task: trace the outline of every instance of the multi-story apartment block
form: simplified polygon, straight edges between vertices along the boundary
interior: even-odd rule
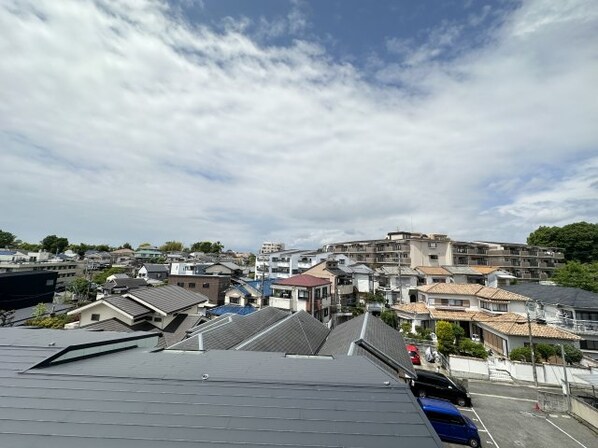
[[[460,242],[454,241],[452,245],[452,257],[454,265],[472,265],[496,267],[513,275],[518,279],[532,281],[546,280],[551,277],[554,270],[564,264],[564,256],[563,249],[556,247],[543,247],[514,243],[488,242]]]
[[[256,257],[255,271],[256,273],[256,279],[265,278],[275,279],[286,278],[303,273],[315,265],[332,257],[341,265],[349,265],[355,262],[345,255],[337,255],[330,252],[324,252],[309,250],[290,249],[268,254],[262,254]]]
[[[283,251],[285,249],[285,245],[284,243],[276,242],[264,242],[260,250],[260,254],[269,254],[275,252]]]
[[[272,292],[270,299],[270,306],[284,310],[295,312],[303,310],[310,314],[323,323],[328,323],[330,319],[331,293],[331,284],[330,280],[321,278],[306,274],[302,274],[289,278],[281,279],[273,282],[271,286]]]
[[[0,273],[35,271],[57,271],[58,277],[56,284],[57,288],[63,287],[69,283],[78,273],[78,267],[76,261],[64,261],[58,258],[51,258],[53,255],[46,252],[25,252],[18,250],[0,250]]]
[[[413,268],[420,266],[485,266],[494,267],[512,275],[520,280],[535,281],[544,280],[550,277],[555,269],[564,263],[564,254],[562,248],[532,246],[516,243],[451,241],[446,234],[429,234],[398,231],[388,233],[386,239],[353,241],[329,244],[323,249],[338,254],[343,254],[359,262],[365,263],[375,268],[386,266],[401,266]]]

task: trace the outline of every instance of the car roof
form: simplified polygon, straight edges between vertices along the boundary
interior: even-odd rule
[[[419,351],[418,349],[415,345],[409,344],[407,346],[406,344],[406,349],[412,351]]]
[[[419,378],[420,374],[423,377],[430,377],[442,379],[447,379],[446,375],[445,375],[441,373],[429,371],[421,369],[416,369],[416,372]]]
[[[424,411],[434,411],[439,412],[456,415],[461,415],[458,409],[451,403],[445,400],[436,399],[430,398],[418,398],[420,405]]]

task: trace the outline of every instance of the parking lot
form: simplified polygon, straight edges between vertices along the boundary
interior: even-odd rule
[[[521,447],[530,448],[572,447],[581,448],[598,448],[598,434],[572,417],[566,414],[546,414],[535,409],[536,399],[536,391],[532,388],[524,386],[505,385],[479,381],[469,381],[469,390],[472,396],[473,408],[460,408],[463,413],[472,419],[478,428],[482,443],[480,447],[495,448]],[[444,446],[457,448],[463,445],[445,443]]]

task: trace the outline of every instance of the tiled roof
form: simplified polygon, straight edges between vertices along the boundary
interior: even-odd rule
[[[480,276],[483,274],[469,266],[460,266],[447,265],[442,267],[451,273],[451,274],[455,275],[473,275]]]
[[[486,275],[495,271],[498,270],[498,267],[487,266],[479,265],[472,265],[469,267],[480,273],[484,275]]]
[[[201,294],[192,292],[178,286],[172,285],[167,286],[153,287],[133,290],[127,293],[125,297],[131,297],[135,300],[153,307],[166,314],[169,314],[189,308],[194,305],[208,301],[208,298]]]
[[[475,321],[476,317],[478,317],[483,320],[486,319],[491,319],[493,316],[489,314],[481,312],[461,311],[462,310],[457,311],[433,309],[430,309],[430,317],[435,320],[456,321]]]
[[[410,313],[425,314],[429,313],[429,310],[426,304],[422,302],[414,302],[416,303],[401,304],[397,304],[392,306],[393,309],[402,312]]]
[[[168,267],[162,264],[147,264],[147,263],[143,265],[149,274],[149,272],[158,272],[165,273],[169,272]]]
[[[146,321],[141,322],[132,326],[128,325],[116,318],[112,318],[80,327],[82,329],[93,331],[127,332],[146,331],[161,332],[158,328]]]
[[[329,329],[323,324],[305,311],[300,311],[272,325],[260,333],[235,347],[236,350],[276,352],[280,352],[288,354],[315,355],[329,333]]]
[[[379,268],[378,267],[377,271],[382,274],[391,275],[396,275],[407,276],[415,276],[419,275],[417,271],[413,269],[408,266],[383,266]]]
[[[146,280],[142,278],[116,278],[113,280],[105,283],[103,286],[104,289],[116,288],[121,287],[136,288],[148,286]]]
[[[121,310],[125,313],[135,318],[143,315],[152,312],[152,310],[140,304],[132,299],[122,296],[105,296],[102,300],[107,303]]]
[[[274,282],[273,286],[279,285],[292,286],[308,287],[325,286],[330,284],[330,281],[328,279],[324,279],[307,274],[301,274],[285,279],[281,279]]]
[[[409,356],[401,333],[386,324],[380,319],[368,313],[366,313],[348,321],[334,328],[318,353],[327,355],[347,354],[351,355],[364,354],[360,349],[364,350],[371,356],[375,357],[389,369],[402,372],[412,377],[417,377]]]
[[[251,306],[245,306],[234,304],[227,304],[213,308],[208,311],[208,314],[214,316],[219,316],[225,314],[232,314],[245,315],[250,314],[258,310]]]
[[[433,275],[450,276],[451,274],[450,272],[445,269],[441,267],[425,266],[419,266],[414,269],[426,275]]]
[[[499,288],[493,288],[475,284],[436,283],[418,287],[418,290],[430,294],[461,295],[474,295],[484,299],[506,301],[528,301],[527,297]]]
[[[488,318],[488,320],[476,319],[482,326],[486,326],[493,330],[507,335],[516,336],[529,336],[529,331],[526,318],[515,313],[506,313],[492,318]],[[532,336],[535,338],[544,338],[570,340],[580,340],[581,338],[574,334],[550,325],[543,325],[533,322],[531,324]]]

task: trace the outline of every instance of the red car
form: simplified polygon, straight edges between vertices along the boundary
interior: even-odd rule
[[[421,361],[419,352],[418,348],[414,345],[407,345],[406,348],[410,356],[411,362],[415,365],[421,365]]]

